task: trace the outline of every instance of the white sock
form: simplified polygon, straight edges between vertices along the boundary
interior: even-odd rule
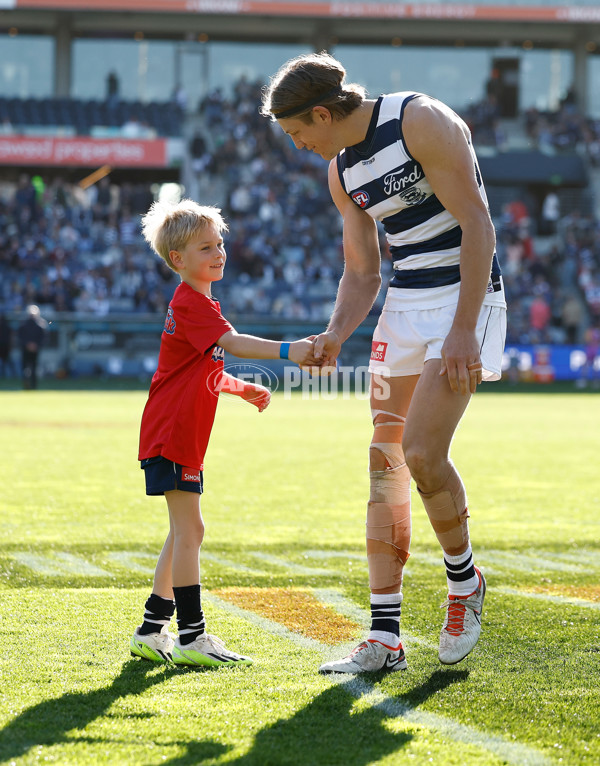
[[[472,594],[479,586],[479,578],[474,567],[471,547],[469,543],[466,552],[457,556],[451,556],[444,552],[444,561],[446,569],[448,592],[451,595],[464,597]]]

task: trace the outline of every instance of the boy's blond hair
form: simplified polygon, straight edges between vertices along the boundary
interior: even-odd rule
[[[210,224],[215,226],[219,234],[228,230],[228,226],[221,215],[221,210],[213,206],[203,206],[190,199],[183,199],[177,203],[158,201],[154,202],[147,213],[142,218],[142,232],[144,237],[153,249],[166,263],[174,271],[178,272],[171,260],[169,253],[173,250],[179,251],[184,248],[193,236]]]

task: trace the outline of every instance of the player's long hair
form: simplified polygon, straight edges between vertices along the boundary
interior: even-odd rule
[[[183,249],[193,236],[204,229],[210,224],[214,225],[220,234],[229,229],[221,214],[221,210],[217,207],[200,205],[191,199],[183,199],[177,203],[160,201],[154,202],[147,213],[142,217],[142,232],[144,237],[153,249],[166,263],[172,270],[177,271],[173,264],[169,255],[170,251]]]
[[[365,99],[367,94],[365,88],[357,83],[345,83],[346,71],[344,66],[327,52],[300,55],[284,64],[271,79],[269,85],[263,88],[261,114],[276,121],[278,115],[304,105],[323,95],[323,100],[317,103],[329,109],[334,119],[343,119],[358,107]],[[296,119],[300,119],[310,123],[313,104],[307,110],[289,115]]]

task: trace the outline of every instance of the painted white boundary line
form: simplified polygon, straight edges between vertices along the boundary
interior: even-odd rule
[[[458,723],[449,718],[417,709],[399,702],[383,694],[372,684],[358,677],[349,679],[332,675],[328,677],[335,683],[339,683],[350,694],[357,699],[365,698],[368,703],[377,707],[389,717],[400,718],[430,730],[438,732],[452,740],[471,744],[496,755],[508,763],[517,766],[551,766],[554,762],[542,753],[528,746],[515,742],[511,742],[502,737],[488,734],[468,725]],[[284,626],[235,605],[206,591],[202,597],[214,606],[230,613],[272,634],[286,639],[302,647],[319,653],[324,657],[331,651],[331,647],[291,631]]]

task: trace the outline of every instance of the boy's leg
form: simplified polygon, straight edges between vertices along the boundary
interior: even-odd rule
[[[173,596],[171,566],[173,550],[173,537],[171,529],[164,544],[156,566],[152,592],[146,602],[143,623],[135,631],[130,643],[130,647],[132,655],[159,662],[165,662],[172,660],[172,651],[174,643],[174,636],[168,632],[168,627],[175,610],[175,604]]]
[[[173,660],[175,664],[197,666],[248,665],[253,661],[227,649],[219,639],[206,633],[204,614],[202,609],[199,567],[199,553],[204,534],[204,528],[200,508],[200,495],[195,492],[174,490],[165,493],[169,510],[173,536],[172,571],[173,590],[176,606],[179,634],[173,649]]]
[[[354,673],[379,670],[399,670],[407,667],[399,634],[399,627],[402,597],[401,588],[404,565],[408,559],[411,533],[410,502],[410,476],[402,450],[403,431],[406,413],[419,376],[384,377],[373,374],[371,382],[371,407],[374,429],[369,455],[370,495],[367,510],[366,541],[371,597],[371,627],[368,637],[348,657],[322,665],[319,671]]]
[[[465,490],[460,477],[449,457],[450,446],[453,436],[470,400],[470,394],[464,395],[453,393],[445,376],[440,376],[441,360],[432,359],[427,361],[409,407],[404,437],[404,448],[407,462],[439,542],[444,552],[449,597],[446,603],[447,612],[440,640],[440,660],[445,664],[453,664],[464,658],[478,641],[481,627],[481,614],[485,589],[485,579],[473,563],[469,538],[467,500]]]
[[[201,605],[200,590],[199,553],[204,534],[204,528],[200,508],[200,497],[199,493],[177,490],[164,493],[168,506],[173,539],[172,562],[172,582],[177,611],[177,618],[180,642],[184,644],[192,642],[205,631],[204,617]]]

